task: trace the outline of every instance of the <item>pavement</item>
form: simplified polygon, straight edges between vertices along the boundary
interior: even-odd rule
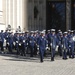
[[[0,75],[75,75],[75,57],[74,59],[70,59],[64,60],[60,57],[58,56],[55,57],[55,61],[51,62],[50,59],[50,57],[46,57],[44,58],[44,62],[42,63],[40,63],[39,57],[34,57],[36,58],[32,57],[34,58],[27,57],[23,57],[21,56],[6,54],[8,55],[3,54],[3,56],[1,53],[0,58]]]

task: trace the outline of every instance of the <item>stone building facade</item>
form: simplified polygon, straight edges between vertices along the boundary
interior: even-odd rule
[[[0,24],[4,29],[5,30],[8,25],[12,25],[11,26],[13,29],[13,31],[16,30],[17,27],[20,26],[22,30],[40,30],[47,29],[47,18],[46,11],[47,1],[53,2],[52,1],[56,2],[60,2],[64,1],[66,3],[65,7],[66,9],[66,13],[65,11],[66,15],[65,16],[66,20],[65,22],[66,26],[65,28],[66,30],[71,29],[71,9],[72,1],[74,0],[2,0],[2,7],[3,5],[2,10],[0,13],[2,13],[2,17],[0,19]]]

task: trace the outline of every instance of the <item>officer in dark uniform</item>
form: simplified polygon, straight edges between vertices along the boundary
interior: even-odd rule
[[[29,51],[29,31],[27,31],[29,30],[25,31],[25,36],[24,34],[26,46],[25,49],[27,55]]]
[[[4,34],[4,37],[6,41],[6,49],[8,49],[8,38],[9,34],[7,29]]]
[[[19,55],[20,54],[19,49],[19,33],[18,31],[14,37],[16,38],[14,38],[15,40],[15,47],[17,51],[17,55]]]
[[[26,46],[26,39],[24,35],[26,34],[24,33],[22,33],[22,56],[26,56],[26,48],[25,50]]]
[[[47,41],[45,38],[45,32],[42,31],[40,36],[39,37],[38,44],[40,55],[40,61],[43,62],[44,54],[46,49]]]
[[[62,41],[63,35],[61,31],[60,31],[57,36],[58,42],[58,52],[61,57],[62,55]]]
[[[34,35],[33,36],[34,32],[32,30],[30,33],[29,39],[29,43],[30,53],[30,57],[33,57],[34,47],[35,42]]]
[[[3,53],[4,49],[3,45],[4,41],[4,35],[3,30],[1,30],[0,37],[0,45],[2,53]]]
[[[55,33],[55,29],[51,29],[51,45],[50,43],[51,47],[51,61],[54,61],[55,54],[55,50],[58,42],[57,39],[57,37]]]
[[[63,50],[63,59],[67,59],[67,56],[68,44],[67,32],[64,32],[63,37],[62,43],[64,44],[62,46]]]
[[[67,39],[68,37],[68,45],[69,47],[69,42],[70,38],[71,30],[68,30]],[[67,51],[67,55],[69,55],[69,48]]]
[[[50,46],[51,40],[51,34],[50,30],[48,30],[47,37],[48,42],[48,46],[51,53],[51,44]]]
[[[23,41],[22,32],[19,32],[19,50],[21,56],[22,54],[22,43]]]
[[[35,31],[34,34],[34,55],[37,55],[37,37],[38,39],[37,35],[37,31]]]
[[[13,35],[11,31],[9,32],[8,41],[8,47],[9,53],[12,53],[13,45]]]
[[[71,31],[69,41],[69,58],[74,58],[74,39],[73,41],[74,36],[73,31]]]

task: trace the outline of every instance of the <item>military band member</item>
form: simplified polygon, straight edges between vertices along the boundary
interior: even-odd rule
[[[50,30],[48,30],[47,37],[48,42],[48,46],[51,53],[51,44],[50,46],[51,40],[51,34]]]
[[[25,33],[22,33],[22,56],[26,56],[26,38],[25,35],[24,37]]]
[[[67,56],[68,44],[67,32],[64,32],[63,37],[62,44],[63,42],[62,48],[63,46],[63,59],[67,59]]]
[[[73,38],[74,36],[73,31],[71,31],[69,41],[69,58],[74,58],[74,42]]]
[[[34,32],[32,30],[30,33],[29,39],[28,37],[29,43],[30,53],[30,57],[33,57],[34,47],[35,41],[34,36]]]
[[[9,53],[12,53],[13,45],[13,36],[12,32],[9,32],[8,41],[7,45],[8,43],[8,47]]]
[[[58,52],[61,57],[62,55],[62,41],[63,35],[61,31],[60,31],[57,36],[58,42]]]
[[[3,54],[4,49],[3,45],[4,41],[4,35],[3,30],[1,30],[0,35],[0,47]]]
[[[19,34],[18,31],[14,37],[15,37],[15,47],[17,51],[17,55],[19,55],[20,54],[19,49]]]
[[[21,56],[22,54],[22,47],[23,39],[22,32],[19,32],[19,45],[18,43],[19,47],[19,52]]]
[[[47,41],[45,37],[45,33],[43,32],[41,32],[41,35],[39,37],[38,43],[40,55],[40,62],[43,62],[44,54],[46,49]]]
[[[34,53],[35,57],[37,54],[37,41],[38,37],[37,36],[37,32],[35,30],[34,35]]]
[[[71,33],[71,30],[68,30],[67,36],[68,40],[68,46],[69,48],[69,41]],[[69,55],[69,51],[70,52],[68,48],[67,52],[67,55]]]
[[[50,42],[51,48],[51,61],[54,61],[55,54],[55,50],[58,42],[57,39],[55,32],[55,29],[51,29],[51,44]]]

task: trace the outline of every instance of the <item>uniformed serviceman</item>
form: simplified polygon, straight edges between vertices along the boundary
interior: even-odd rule
[[[34,31],[31,31],[30,33],[29,40],[28,38],[29,42],[30,53],[30,57],[33,57],[34,47],[35,40],[33,35],[34,33]]]
[[[70,38],[71,30],[68,30],[67,36],[68,40],[68,45],[69,47],[69,42]],[[67,51],[67,55],[69,55],[69,48]]]
[[[67,59],[67,56],[68,44],[67,32],[64,32],[63,35],[63,41],[62,39],[63,46],[62,44],[63,52],[63,59]]]
[[[40,62],[43,62],[44,54],[46,49],[47,41],[45,37],[45,34],[42,30],[40,37],[39,35],[38,44],[40,56]]]
[[[14,37],[15,41],[15,47],[17,51],[17,55],[19,55],[20,54],[19,49],[19,33],[18,31]]]
[[[21,56],[22,54],[22,45],[23,41],[22,32],[19,32],[19,50]]]
[[[7,29],[4,34],[4,37],[6,41],[6,49],[8,49],[8,38],[9,34]]]
[[[24,34],[25,39],[26,47],[25,46],[26,54],[28,54],[29,48],[29,31],[27,31],[29,30],[25,31],[25,36]]]
[[[48,42],[48,46],[51,53],[51,44],[50,46],[51,40],[51,32],[52,31],[48,30],[47,37]]]
[[[57,42],[57,37],[55,33],[55,29],[51,29],[51,44],[50,42],[51,48],[51,61],[54,61],[55,53],[55,51],[58,41]]]
[[[13,45],[13,35],[11,31],[9,32],[8,41],[8,47],[9,53],[12,53]]]
[[[74,58],[74,42],[73,38],[74,36],[73,31],[71,31],[69,41],[69,58]]]
[[[38,39],[37,35],[37,31],[35,31],[34,34],[34,54],[36,57],[37,53],[37,39]]]
[[[22,36],[22,56],[26,56],[26,37],[24,36],[25,34],[23,31]]]
[[[1,30],[0,35],[0,47],[3,54],[4,49],[3,45],[4,41],[4,35],[3,30]]]
[[[61,57],[62,55],[62,41],[63,35],[61,31],[60,31],[58,35],[57,34],[58,44],[58,52]]]

